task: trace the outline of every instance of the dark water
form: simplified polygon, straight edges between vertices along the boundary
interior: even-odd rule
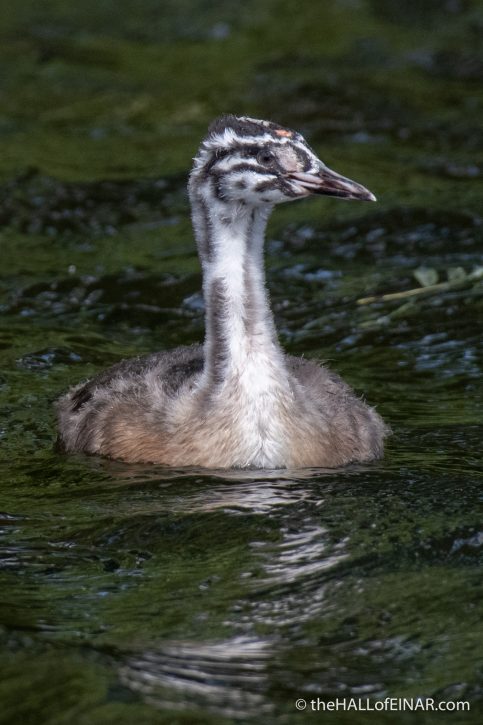
[[[224,723],[235,722],[480,723],[483,696],[481,551],[482,383],[483,4],[479,2],[288,2],[172,2],[36,3],[27,1],[1,10],[0,81],[1,360],[0,723]],[[381,199],[377,206],[317,199],[277,209],[267,243],[268,278],[281,341],[290,352],[326,360],[379,410],[394,429],[384,461],[337,471],[277,471],[246,474],[137,467],[56,453],[52,401],[70,385],[123,358],[203,339],[199,268],[193,246],[184,187],[190,161],[210,119],[223,110],[248,113],[300,128],[329,165],[368,186]],[[469,702],[470,712],[296,712],[295,700],[407,697]]]

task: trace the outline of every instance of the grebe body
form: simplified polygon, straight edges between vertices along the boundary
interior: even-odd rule
[[[362,402],[336,374],[311,361],[286,355],[279,346],[265,285],[263,250],[266,222],[275,204],[315,194],[374,201],[374,196],[365,188],[331,171],[319,160],[300,134],[270,122],[226,115],[213,123],[196,157],[188,185],[193,223],[203,274],[206,327],[205,343],[121,362],[87,382],[74,387],[58,401],[59,441],[66,451],[98,454],[131,462],[149,462],[178,467],[195,466],[210,468],[270,468],[335,467],[381,457],[386,427],[376,411]]]

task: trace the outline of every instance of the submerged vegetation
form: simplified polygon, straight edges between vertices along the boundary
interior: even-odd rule
[[[1,468],[0,539],[0,723],[226,723],[235,721],[304,722],[312,715],[295,712],[298,697],[420,697],[471,702],[470,713],[421,713],[418,723],[481,722],[481,523],[477,510],[481,471],[482,410],[483,222],[480,203],[483,193],[483,3],[478,0],[369,0],[206,2],[199,0],[85,0],[81,3],[24,0],[0,7],[0,242]],[[211,118],[226,111],[267,118],[301,130],[328,165],[365,185],[379,197],[378,207],[318,199],[278,208],[269,227],[267,251],[268,282],[282,342],[289,351],[324,359],[377,406],[394,431],[383,463],[341,471],[240,475],[140,468],[56,453],[52,401],[70,385],[125,357],[202,339],[204,307],[184,185],[192,158]],[[359,723],[386,722],[387,714],[357,714]],[[416,722],[412,713],[390,713],[391,722]],[[354,713],[339,712],[333,722],[354,723]]]

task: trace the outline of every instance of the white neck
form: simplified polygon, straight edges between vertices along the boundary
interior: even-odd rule
[[[231,379],[243,377],[248,368],[260,371],[269,364],[273,367],[283,368],[283,357],[277,341],[273,319],[266,292],[263,259],[263,249],[265,229],[272,208],[268,206],[250,207],[244,205],[224,203],[215,199],[205,200],[200,193],[191,195],[193,223],[203,270],[203,288],[206,312],[206,322],[204,384],[217,388]]]

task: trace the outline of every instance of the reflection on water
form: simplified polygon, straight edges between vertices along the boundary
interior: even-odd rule
[[[121,680],[127,687],[148,697],[150,701],[165,708],[184,709],[188,701],[193,705],[236,718],[242,718],[252,715],[262,715],[273,710],[264,694],[268,686],[266,668],[273,654],[273,647],[267,641],[236,637],[219,643],[181,642],[167,642],[157,651],[144,651],[141,655],[128,657],[120,672]]]
[[[28,517],[16,513],[27,505],[13,498],[1,522],[2,540],[0,570],[10,592],[1,611],[5,649],[15,659],[23,648],[60,646],[67,660],[57,672],[55,662],[49,662],[49,672],[56,671],[56,698],[62,699],[64,671],[84,672],[93,658],[104,669],[121,703],[132,697],[164,713],[193,712],[237,719],[290,717],[296,697],[377,696],[445,692],[478,699],[473,669],[479,651],[480,556],[483,539],[476,512],[480,477],[466,453],[451,457],[451,440],[458,447],[468,439],[460,427],[459,438],[441,428],[426,441],[420,434],[398,438],[385,461],[358,469],[282,477],[279,473],[245,479],[233,473],[226,478],[190,471],[170,477],[156,467],[131,467],[91,459],[54,457],[23,466],[32,481],[20,487],[34,495],[39,474],[63,466],[70,476],[53,475]],[[31,669],[13,672],[20,688]],[[481,437],[481,426],[474,428],[474,442]],[[30,633],[19,644],[19,632]],[[436,450],[426,451],[430,440]]]
[[[325,541],[326,531],[318,526],[310,526],[301,531],[282,530],[283,541],[279,546],[279,552],[277,556],[272,556],[270,562],[265,568],[268,575],[267,582],[272,582],[280,584],[289,584],[296,583],[299,579],[307,582],[315,578],[322,572],[334,566],[344,558],[344,554],[340,551],[343,547],[343,542],[339,542],[337,546],[338,552],[329,556],[326,550]]]

